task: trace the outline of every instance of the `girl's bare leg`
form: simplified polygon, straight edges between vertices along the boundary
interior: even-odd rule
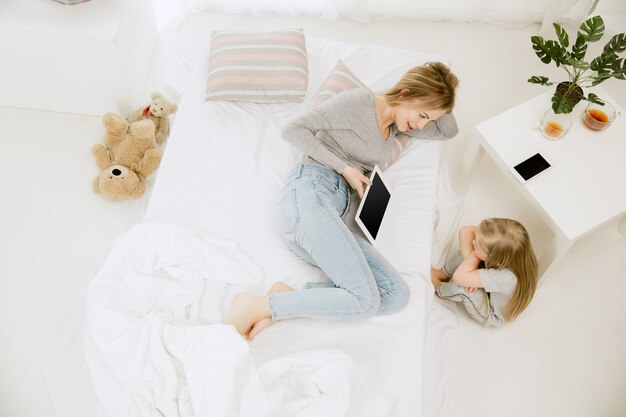
[[[450,280],[450,276],[449,278],[442,269],[438,269],[434,268],[431,265],[431,280],[434,288],[436,292],[441,282],[445,282]]]

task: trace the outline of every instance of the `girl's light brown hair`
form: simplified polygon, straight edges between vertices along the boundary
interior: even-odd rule
[[[406,72],[396,85],[383,94],[388,104],[394,106],[409,102],[419,101],[421,105],[433,109],[442,109],[449,113],[453,109],[455,102],[455,90],[459,83],[458,79],[450,70],[447,66],[440,62],[428,62],[423,65],[415,67]]]
[[[480,243],[487,255],[485,262],[485,268],[508,268],[517,278],[516,288],[512,296],[505,306],[503,313],[507,321],[513,320],[527,307],[534,295],[536,289],[538,276],[538,263],[532,247],[528,232],[522,224],[514,220],[503,218],[484,219],[479,225]]]

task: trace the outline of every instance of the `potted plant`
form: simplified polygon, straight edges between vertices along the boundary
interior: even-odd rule
[[[552,110],[556,113],[571,113],[574,107],[579,101],[584,100],[598,104],[605,104],[597,95],[590,93],[586,97],[583,88],[597,85],[612,77],[626,80],[626,59],[618,55],[626,50],[626,33],[621,33],[613,36],[605,46],[601,54],[589,62],[585,58],[588,46],[592,42],[598,42],[604,34],[605,27],[603,19],[599,16],[594,16],[582,23],[577,33],[576,39],[569,50],[570,42],[567,32],[557,23],[553,24],[558,40],[545,40],[540,36],[531,36],[532,46],[536,54],[545,65],[554,62],[556,66],[564,69],[570,80],[558,83],[552,99]],[[531,83],[549,86],[555,84],[544,76],[532,76],[527,81]]]

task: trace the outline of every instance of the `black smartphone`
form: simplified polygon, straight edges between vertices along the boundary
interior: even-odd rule
[[[520,181],[524,182],[529,180],[539,174],[552,166],[540,153],[537,153],[532,156],[516,165],[512,168],[513,172]]]

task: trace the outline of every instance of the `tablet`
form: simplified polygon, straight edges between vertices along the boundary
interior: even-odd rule
[[[364,233],[372,245],[374,246],[386,211],[391,197],[391,192],[389,187],[385,183],[377,164],[373,170],[370,177],[371,183],[366,189],[362,198],[355,217],[356,222]]]
[[[516,165],[512,169],[513,173],[519,181],[525,182],[529,180],[538,174],[542,172],[551,167],[551,164],[539,153],[537,153]]]

